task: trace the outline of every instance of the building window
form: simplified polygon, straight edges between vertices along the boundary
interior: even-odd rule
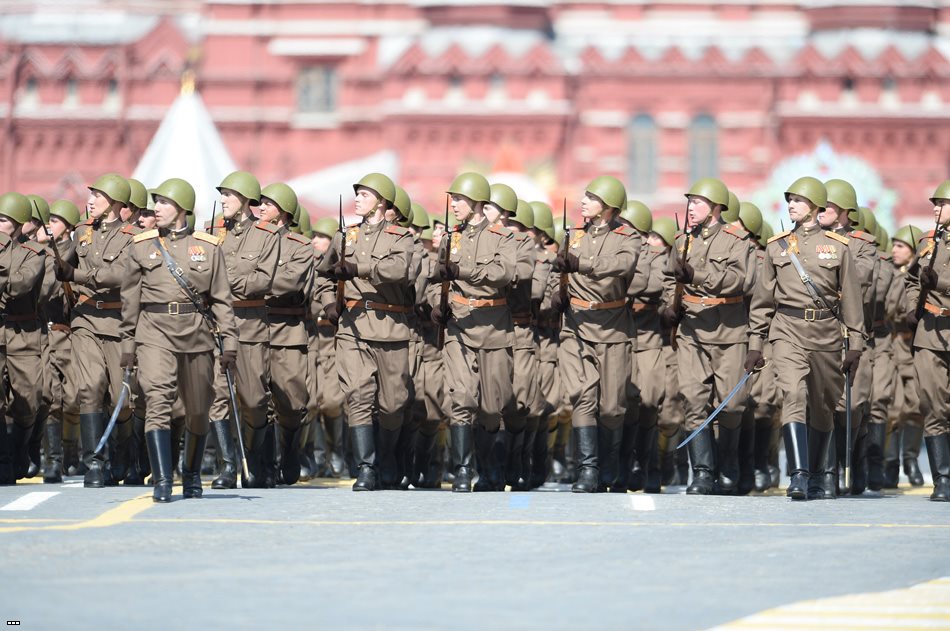
[[[74,78],[68,78],[65,83],[63,106],[68,107],[74,107],[79,105],[79,90],[78,81]]]
[[[30,77],[26,81],[21,91],[19,99],[19,106],[26,108],[33,108],[39,105],[38,82],[34,77]]]
[[[655,193],[658,185],[658,136],[656,124],[653,118],[646,114],[641,114],[634,117],[631,121],[628,128],[628,170],[627,179],[632,192],[640,194],[650,194]]]
[[[690,183],[704,177],[718,177],[718,132],[716,122],[710,115],[700,114],[695,117],[690,124],[689,131],[689,175]]]
[[[108,81],[102,104],[103,108],[109,110],[114,110],[119,108],[121,101],[117,80],[113,78]]]
[[[309,66],[301,69],[298,76],[297,95],[297,107],[300,112],[333,112],[336,108],[336,76],[335,69],[330,66]]]

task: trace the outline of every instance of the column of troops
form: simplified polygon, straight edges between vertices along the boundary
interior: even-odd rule
[[[39,475],[48,483],[83,474],[85,487],[153,484],[155,501],[171,501],[173,480],[180,475],[184,498],[202,496],[202,473],[215,475],[211,488],[269,488],[319,476],[354,477],[353,490],[438,488],[448,480],[453,491],[529,491],[549,482],[570,482],[574,492],[660,492],[664,485],[688,483],[687,494],[743,495],[779,486],[778,450],[785,447],[792,499],[826,499],[897,487],[901,466],[911,485],[925,484],[917,462],[922,439],[926,444],[936,501],[950,501],[950,179],[933,193],[934,231],[905,226],[888,236],[846,181],[800,177],[785,191],[790,230],[775,234],[755,205],[740,201],[719,179],[701,179],[687,191],[682,225],[630,200],[617,178],[598,176],[583,192],[577,225],[555,217],[547,203],[520,200],[512,188],[474,173],[462,173],[448,187],[445,214],[429,213],[383,173],[368,174],[353,186],[358,222],[345,227],[331,217],[313,221],[284,182],[262,186],[250,173],[236,171],[220,182],[220,213],[200,231],[194,225],[195,190],[186,180],[170,179],[153,189],[113,173],[91,184],[85,219],[72,202],[10,192],[0,196],[0,345],[5,431],[0,431],[0,485]]]

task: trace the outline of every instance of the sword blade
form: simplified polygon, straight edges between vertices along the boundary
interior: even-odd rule
[[[95,449],[95,453],[100,453],[105,446],[113,430],[118,418],[120,412],[123,407],[126,400],[129,396],[131,388],[130,384],[131,374],[131,368],[126,368],[123,377],[123,385],[117,403],[104,433]]]
[[[677,449],[684,447],[713,420],[731,400],[748,380],[754,372],[746,372],[744,375],[723,400],[704,421],[701,425],[697,428],[685,439],[677,446]]]

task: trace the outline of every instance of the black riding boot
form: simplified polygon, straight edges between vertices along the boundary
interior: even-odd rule
[[[331,477],[338,478],[342,476],[345,468],[344,443],[344,418],[342,414],[335,417],[325,419],[326,429],[325,437],[328,442],[328,457],[327,457]]]
[[[744,412],[740,432],[738,447],[738,464],[739,476],[735,494],[742,496],[748,495],[755,487],[755,425],[753,409],[749,408]]]
[[[403,427],[391,430],[379,426],[376,442],[376,467],[380,489],[387,490],[395,490],[399,488],[400,474],[398,447]]]
[[[771,485],[771,478],[769,470],[769,454],[771,447],[772,432],[771,421],[765,423],[761,420],[757,420],[755,428],[754,445],[754,462],[755,476],[754,489],[758,492],[765,492]]]
[[[373,491],[378,489],[377,474],[375,466],[376,460],[376,449],[373,425],[361,425],[349,427],[350,440],[354,460],[357,467],[357,477],[352,487],[352,491]]]
[[[130,464],[132,460],[133,422],[131,417],[124,421],[118,421],[115,426],[110,440],[112,451],[109,467],[112,479],[116,485],[125,479],[129,472]]]
[[[884,483],[883,488],[888,489],[898,489],[900,470],[900,452],[901,432],[900,428],[891,428],[886,433],[884,452]]]
[[[734,495],[737,491],[740,472],[739,461],[739,443],[741,435],[741,427],[733,428],[728,428],[720,426],[717,442],[717,448],[719,469],[718,482],[718,492],[722,495]]]
[[[924,479],[918,463],[917,456],[922,438],[923,434],[923,426],[919,425],[905,424],[902,434],[903,468],[910,484],[915,487],[923,486]]]
[[[639,429],[639,425],[636,421],[630,422],[628,418],[622,428],[622,433],[618,459],[618,473],[615,483],[611,489],[612,492],[624,493],[628,490],[636,491],[643,489],[643,479],[644,473],[637,457],[637,441]],[[635,402],[628,402],[628,406],[638,404]]]
[[[930,501],[950,502],[950,436],[944,434],[937,436],[929,436],[924,439],[926,444],[934,485],[934,490],[930,497]]]
[[[687,495],[708,495],[713,493],[715,489],[715,473],[716,469],[715,462],[715,441],[712,428],[707,426],[688,443],[687,447],[689,455],[689,459],[692,466],[693,478],[686,491]]]
[[[885,483],[884,464],[884,454],[886,435],[886,423],[868,423],[866,442],[867,448],[867,467],[868,471],[867,482],[868,488],[872,491],[879,491],[883,488]]]
[[[451,440],[451,451],[454,469],[454,478],[452,482],[452,492],[471,492],[473,479],[475,472],[473,466],[473,450],[474,434],[472,425],[452,424],[450,428]]]
[[[63,426],[63,458],[64,474],[70,476],[84,474],[83,467],[80,459],[79,448],[80,426],[78,422],[69,422],[64,419]]]
[[[526,444],[526,430],[516,433],[511,433],[504,429],[506,436],[502,440],[510,444],[506,456],[506,461],[504,483],[511,487],[511,491],[529,491],[530,487],[527,478],[527,471],[524,467],[524,454],[527,449]]]
[[[526,445],[526,449],[531,448],[530,485],[532,489],[540,488],[545,482],[547,478],[549,466],[548,461],[548,439],[549,435],[547,419],[542,418],[531,445]]]
[[[498,488],[499,484],[504,484],[503,480],[499,481],[500,466],[497,461],[497,456],[500,451],[507,454],[507,450],[503,446],[496,450],[495,445],[496,440],[503,439],[503,434],[498,431],[490,433],[480,425],[475,425],[474,434],[476,461],[476,469],[478,473],[478,478],[472,491],[479,492],[489,492],[503,490]]]
[[[299,427],[291,429],[280,425],[276,430],[279,435],[280,461],[281,477],[285,485],[294,485],[299,479],[301,470],[299,457],[300,451],[300,434],[303,428]]]
[[[661,477],[659,465],[658,444],[658,429],[656,424],[649,428],[644,428],[641,423],[638,428],[636,452],[635,456],[645,474],[644,485],[644,493],[661,493]]]
[[[215,435],[218,446],[218,453],[222,462],[218,476],[212,481],[211,489],[236,489],[238,468],[237,461],[237,452],[229,419],[210,421],[211,430]]]
[[[572,486],[572,492],[579,493],[593,493],[598,491],[600,486],[600,474],[598,454],[598,426],[574,428],[574,433],[578,471],[577,479]]]
[[[242,488],[264,488],[263,453],[265,433],[266,427],[254,428],[244,423],[243,428],[244,458],[246,462],[248,477],[245,478],[242,470]]]
[[[15,422],[9,427],[9,447],[15,475],[17,480],[28,477],[30,463],[29,452],[29,444],[32,434],[32,426],[25,428]]]
[[[145,419],[137,416],[133,415],[129,421],[131,428],[131,434],[129,437],[129,458],[126,473],[122,483],[127,486],[143,486],[147,468],[142,461],[148,459],[143,457],[144,447],[144,435]]]
[[[82,459],[86,469],[84,480],[84,488],[103,488],[106,484],[106,462],[102,453],[95,453],[96,447],[104,432],[106,420],[106,413],[99,412],[80,415],[80,427],[82,447]]]
[[[145,433],[152,473],[153,488],[153,501],[161,503],[171,502],[173,478],[171,430],[153,430]]]
[[[182,477],[183,495],[185,499],[202,497],[201,467],[208,436],[207,434],[200,436],[186,430],[184,437],[184,446],[182,464]]]
[[[852,495],[859,496],[868,488],[868,461],[867,457],[868,449],[868,431],[866,423],[860,429],[856,440],[853,447],[852,460],[852,487],[850,491]]]
[[[787,496],[794,500],[804,500],[808,498],[809,472],[808,429],[805,423],[797,423],[793,422],[782,426],[782,432],[785,445],[788,469],[791,480],[786,492]]]
[[[614,488],[620,476],[620,452],[622,440],[623,425],[619,424],[612,428],[598,423],[598,459],[600,479],[600,491],[605,492]],[[625,493],[627,489],[624,487],[616,491]],[[638,487],[642,490],[642,475]]]
[[[44,404],[44,411],[37,416],[31,430],[27,446],[27,455],[28,461],[26,477],[33,478],[41,472],[41,449],[46,427],[48,410]]]
[[[810,427],[807,432],[808,437],[809,471],[809,476],[807,497],[809,500],[836,499],[837,484],[836,477],[836,461],[837,457],[835,435],[836,429],[828,432],[820,432]]]
[[[413,453],[411,475],[411,482],[414,487],[418,489],[427,488],[438,488],[431,485],[433,481],[429,478],[431,466],[433,459],[433,451],[438,433],[426,434],[420,428],[415,435],[415,442],[412,452]]]
[[[47,439],[43,477],[44,483],[53,484],[63,482],[63,451],[62,430],[63,428],[61,420],[49,418],[45,427],[45,431]]]

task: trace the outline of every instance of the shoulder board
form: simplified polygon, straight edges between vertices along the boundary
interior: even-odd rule
[[[842,243],[846,245],[849,244],[849,238],[843,236],[833,231],[826,231],[825,234],[829,237]]]
[[[786,237],[792,233],[789,231],[785,231],[780,233],[773,236],[772,238],[768,239],[767,243],[769,244],[778,240]]]
[[[46,247],[43,245],[31,240],[28,240],[21,243],[21,246],[37,254],[44,253],[46,252]]]
[[[848,237],[857,239],[874,244],[876,239],[871,235],[865,232],[858,230],[854,230],[856,231],[851,231],[848,235]]]
[[[221,241],[219,237],[208,234],[203,232],[198,232],[196,231],[191,234],[195,238],[215,245],[219,245]]]
[[[623,225],[619,225],[618,227],[613,230],[613,232],[619,234],[623,236],[631,236],[635,234],[635,231],[627,226]]]
[[[389,234],[400,235],[400,236],[408,233],[409,231],[408,229],[397,225],[390,225],[385,228],[385,232]]]
[[[298,242],[302,244],[309,244],[310,240],[307,239],[301,235],[288,231],[285,238]]]
[[[153,229],[141,233],[133,237],[133,242],[136,243],[155,238],[159,237],[159,233],[157,229]]]
[[[257,228],[268,232],[273,234],[277,233],[278,229],[276,225],[269,222],[258,221],[253,225]],[[221,225],[223,228],[223,221]]]
[[[217,220],[210,220],[206,222],[206,226],[217,228],[224,227],[224,218],[219,216]]]
[[[493,225],[487,229],[491,232],[503,236],[507,236],[513,234],[511,231],[503,226],[498,225]]]
[[[135,235],[139,233],[139,229],[131,225],[126,224],[121,230],[122,234]]]
[[[729,224],[723,228],[723,232],[724,232],[740,240],[745,239],[750,236],[750,233],[742,228]]]
[[[83,225],[92,226],[94,221],[91,217],[89,218],[80,225]]]

